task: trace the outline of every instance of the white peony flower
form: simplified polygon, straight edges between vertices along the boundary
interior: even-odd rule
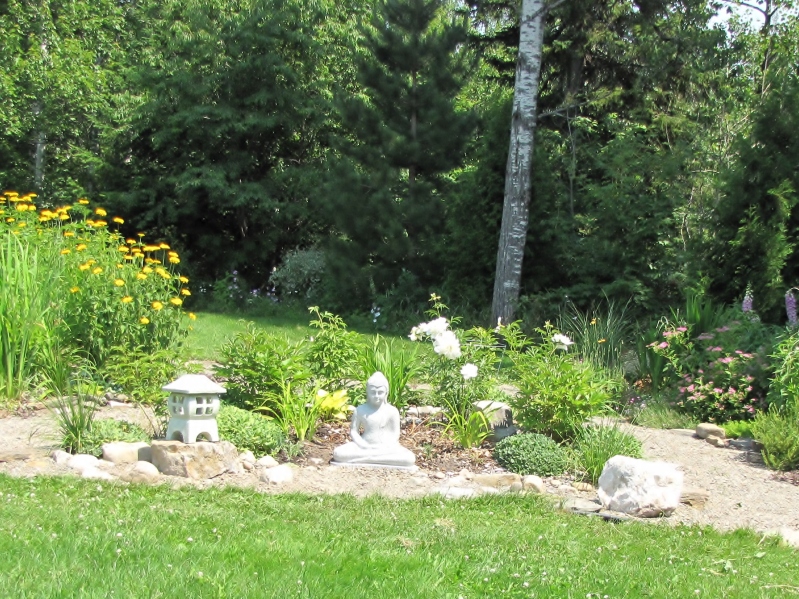
[[[412,341],[417,341],[421,332],[419,328],[420,327],[413,327],[409,335],[409,339]]]
[[[422,327],[424,332],[434,339],[449,330],[449,323],[446,318],[440,317],[427,323],[423,323],[420,327]]]
[[[435,352],[444,356],[450,359],[458,359],[461,355],[461,351],[459,342],[454,332],[450,331],[445,331],[434,338],[433,343]]]
[[[561,334],[556,334],[552,337],[552,341],[555,345],[556,349],[568,350],[568,347],[574,343],[568,336]]]
[[[460,372],[464,379],[465,380],[469,380],[476,377],[478,373],[478,368],[475,364],[467,363],[461,368]]]

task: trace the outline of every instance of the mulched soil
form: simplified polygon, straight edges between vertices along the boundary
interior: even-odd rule
[[[788,482],[794,485],[799,486],[799,470],[794,470],[796,471],[782,472],[775,473],[774,478],[777,480],[784,482]]]
[[[401,445],[411,450],[416,456],[416,465],[424,470],[457,473],[466,468],[473,472],[484,471],[493,471],[500,468],[492,456],[493,442],[485,441],[480,448],[464,449],[455,443],[442,432],[442,427],[428,422],[421,423],[404,425],[401,430],[400,441]],[[330,461],[334,448],[350,440],[349,423],[335,424],[324,423],[320,425],[313,440],[305,443],[302,455],[298,456],[290,461],[302,466],[312,464],[320,458],[325,464]]]

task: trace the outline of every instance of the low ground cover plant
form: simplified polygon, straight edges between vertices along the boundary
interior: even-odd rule
[[[275,456],[286,446],[286,438],[280,427],[274,422],[256,413],[223,403],[217,416],[217,422],[220,439],[230,441],[240,452],[250,450],[257,457],[268,455]]]
[[[507,437],[499,441],[494,448],[494,456],[498,463],[510,471],[522,475],[556,476],[565,472],[569,465],[569,457],[566,450],[549,437],[536,433],[522,433]]]
[[[86,435],[83,440],[83,446],[80,453],[86,453],[100,457],[102,453],[102,444],[114,442],[151,442],[151,435],[138,424],[113,418],[93,419]]]

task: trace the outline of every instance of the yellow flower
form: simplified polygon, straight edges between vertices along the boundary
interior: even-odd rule
[[[27,223],[23,222],[22,222],[17,225],[19,229],[20,228],[23,228],[27,226]]]
[[[103,271],[102,267],[97,267],[93,269],[92,273],[95,274],[99,274]]]
[[[183,301],[182,299],[175,297],[177,298],[172,298],[168,301],[171,303],[176,306],[178,306],[182,305]]]
[[[174,251],[169,251],[168,254],[169,256],[173,256],[178,257],[178,253]]]
[[[116,263],[118,264],[116,265],[118,269],[123,269],[124,267],[124,265],[120,263]]]
[[[145,266],[142,270],[143,273],[148,274],[152,273],[153,271],[153,269],[151,267],[147,266]]]
[[[146,233],[141,232],[137,233],[137,236],[141,238],[142,238],[146,235],[144,234]]]
[[[88,270],[90,267],[91,266],[87,263],[84,263],[79,266],[79,269],[82,271]]]
[[[89,203],[88,199],[82,198],[78,200],[78,203],[82,205],[88,205]]]
[[[605,340],[607,339],[603,338],[599,340],[598,341],[599,344],[604,343],[607,341]]]
[[[72,231],[65,231],[63,235],[65,236],[63,237],[72,237],[76,234]]]
[[[125,261],[126,260],[133,260],[135,257],[135,255],[132,255],[128,254],[124,256]]]
[[[159,301],[155,301],[151,303],[153,309],[157,311],[161,310],[163,308],[163,304]]]
[[[66,249],[62,249],[60,252],[61,255],[66,255],[72,252],[71,251],[71,250],[64,248]]]
[[[94,226],[98,228],[107,226],[107,222],[103,220],[98,220],[93,223],[93,227]]]
[[[63,213],[59,215],[59,219],[62,220],[67,220],[70,218],[68,214],[64,213]]]
[[[86,249],[87,247],[87,245],[82,243],[76,246],[76,251],[82,251]]]
[[[115,217],[112,219],[114,223],[120,224],[124,224],[124,219],[123,219],[120,217]]]
[[[597,319],[595,318],[590,321],[590,325],[595,325],[597,321]]]
[[[160,276],[166,280],[167,280],[171,279],[171,275],[165,271],[158,273]]]
[[[191,294],[190,290],[184,288],[180,290],[180,293],[185,296],[190,296]]]
[[[135,240],[131,238],[127,238],[125,241],[127,244],[132,245],[137,243],[136,240]]]
[[[151,258],[148,257],[144,259],[146,264],[151,264],[155,262],[156,261]]]
[[[188,313],[188,317],[192,320],[196,320],[197,316],[193,313],[189,312],[191,313]]]
[[[114,281],[114,285],[120,287],[125,285],[125,281],[121,279],[115,279]]]
[[[145,274],[140,272],[136,276],[138,280],[145,280],[149,277]]]
[[[130,296],[125,296],[121,298],[121,302],[124,303],[131,303],[133,300],[134,299]]]
[[[184,276],[180,276],[179,279],[180,282],[184,284],[189,282],[189,280],[188,278]]]
[[[121,252],[126,253],[130,251],[128,247],[124,245],[122,245],[118,247],[118,251]]]
[[[15,218],[11,217],[7,217],[9,218],[6,218],[6,222],[10,223],[15,221]]]
[[[96,208],[95,213],[96,214],[103,217],[107,216],[107,213],[105,209],[101,208],[97,207],[99,208]]]
[[[79,291],[79,287],[75,286],[76,287],[72,287],[70,290],[71,293],[75,293]]]
[[[92,219],[86,219],[86,224],[88,224],[90,226],[95,226],[95,221]]]
[[[174,256],[169,258],[169,262],[173,264],[178,264],[180,263],[180,259]]]
[[[163,263],[159,260],[155,259],[151,259],[150,263],[153,264],[159,265]]]
[[[170,248],[171,247],[167,244],[162,242],[162,243],[159,244],[159,248],[169,250]]]
[[[141,317],[139,321],[142,325],[146,325],[149,324],[150,320],[146,317]]]

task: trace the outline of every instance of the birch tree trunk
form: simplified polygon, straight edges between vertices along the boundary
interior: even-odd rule
[[[503,211],[497,259],[492,306],[492,316],[495,321],[499,318],[506,324],[512,321],[520,290],[523,257],[527,233],[530,196],[531,165],[533,153],[539,80],[542,57],[544,22],[546,9],[545,0],[522,0],[519,52],[516,67],[510,142],[506,173]]]

